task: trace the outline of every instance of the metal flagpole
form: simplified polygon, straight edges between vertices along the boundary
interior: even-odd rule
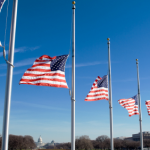
[[[14,54],[15,38],[16,28],[17,12],[18,0],[13,0],[13,2],[12,16],[11,25],[10,38],[9,45],[9,49],[8,60],[11,64],[7,64],[7,77],[6,81],[5,98],[4,113],[3,120],[3,124],[2,141],[2,150],[8,150],[8,142],[9,126],[10,109],[11,99],[12,83],[13,67],[12,65],[14,61]]]
[[[141,150],[143,150],[143,139],[142,126],[142,120],[141,107],[141,103],[140,92],[140,88],[139,75],[139,70],[138,63],[138,59],[136,59],[137,70],[137,74],[138,88],[138,96],[139,110],[139,116],[140,130],[140,140],[141,146]]]
[[[72,9],[73,15],[72,19],[73,23],[72,34],[72,94],[71,101],[72,99],[71,106],[71,150],[75,150],[75,1],[73,1],[72,4],[73,4]]]
[[[110,116],[110,134],[111,146],[111,150],[115,149],[114,148],[113,143],[113,124],[112,109],[112,95],[111,80],[111,69],[110,54],[110,38],[107,38],[108,43],[107,41],[108,47],[108,54],[109,68],[109,76],[108,74],[109,78],[109,102]]]

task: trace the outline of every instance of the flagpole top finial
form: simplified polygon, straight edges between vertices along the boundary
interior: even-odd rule
[[[74,1],[72,1],[72,3],[74,6],[76,2]]]
[[[138,61],[138,59],[135,60]]]
[[[111,38],[107,38],[108,42],[110,39]]]

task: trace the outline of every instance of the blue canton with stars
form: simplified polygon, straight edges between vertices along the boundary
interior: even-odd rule
[[[135,105],[138,105],[138,94],[134,96],[131,98],[135,100]]]
[[[5,1],[6,0],[0,0],[0,13],[2,8],[2,7]]]
[[[65,72],[65,67],[66,61],[68,57],[68,55],[63,55],[61,56],[56,56],[56,59],[52,60],[51,63],[50,68],[51,66],[51,71],[55,71],[59,70]]]
[[[98,88],[103,87],[108,88],[108,86],[107,75],[105,75],[105,77],[104,75],[102,79],[97,81],[97,86]]]

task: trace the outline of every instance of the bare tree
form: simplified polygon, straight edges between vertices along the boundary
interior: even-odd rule
[[[118,139],[114,139],[114,148],[116,149],[118,149],[122,148],[122,140]]]
[[[103,145],[104,149],[110,149],[110,139],[105,139],[105,141],[103,143],[104,147]]]
[[[0,137],[0,148],[1,150],[2,142],[2,137]]]
[[[134,149],[138,149],[139,145],[140,147],[140,142],[138,141],[132,141],[132,143],[131,147]]]
[[[13,135],[9,135],[9,139],[8,148],[10,150],[17,149],[18,147],[17,136]]]
[[[121,148],[132,149],[138,149],[139,145],[140,147],[140,142],[138,141],[126,140],[122,140],[121,144],[122,142],[121,147]]]
[[[93,146],[91,141],[89,137],[90,136],[85,135],[83,136],[82,136],[78,138],[76,138],[76,146],[75,144],[77,150],[78,149],[83,149],[88,150],[89,149],[93,149]]]
[[[98,136],[96,139],[96,140],[98,143],[98,148],[105,149],[103,148],[108,147],[108,144],[107,147],[105,141],[109,139],[110,138],[106,135],[100,135],[102,136]]]
[[[100,142],[104,142],[107,138],[108,139],[110,138],[106,135],[100,135],[102,136],[98,136],[96,139],[96,141]]]
[[[35,143],[33,139],[33,137],[29,136],[28,135],[29,147],[31,149],[32,149],[36,147]]]
[[[32,137],[30,136],[26,136],[22,137],[24,136],[9,135],[9,139],[8,148],[10,150],[16,150],[21,149],[19,150],[24,149],[32,149],[36,147],[35,143]]]
[[[53,149],[71,149],[71,143],[68,142],[68,143],[59,144],[53,147]],[[51,149],[49,147],[46,149]]]
[[[95,140],[93,140],[91,141],[94,149],[99,149],[99,143]]]
[[[89,136],[88,135],[84,135],[78,138],[82,139],[86,139],[90,140]]]
[[[129,146],[128,142],[130,141],[124,139],[123,141],[122,139],[122,148],[128,148],[128,144]]]
[[[24,136],[23,139],[23,149],[28,149],[29,147],[29,141],[28,136]]]
[[[144,143],[144,147],[150,147],[150,139],[146,139],[142,142]]]
[[[26,149],[32,149],[36,147],[36,146],[32,137],[31,136],[27,136],[27,135],[23,137],[23,148]]]
[[[18,149],[22,150],[23,144],[23,136],[18,136]]]

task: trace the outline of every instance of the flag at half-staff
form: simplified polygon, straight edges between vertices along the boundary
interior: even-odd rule
[[[150,117],[150,100],[146,100],[148,101],[145,101],[145,104],[147,108],[148,114]]]
[[[112,94],[111,90],[112,92],[111,79],[111,68],[110,51],[110,38],[107,38],[108,50],[108,75],[103,76],[103,78],[102,78],[98,76],[93,84],[93,85],[88,95],[86,96],[85,101],[91,101],[104,100],[102,99],[108,100],[109,104],[110,116],[110,142],[111,150],[114,150],[113,137],[113,122],[112,107],[113,109],[112,104]],[[109,91],[108,90],[108,81],[109,83]],[[109,93],[109,94],[108,96],[108,91]],[[109,81],[108,79],[109,77]]]
[[[128,112],[130,117],[134,115],[138,115],[139,114],[138,109],[138,95],[136,95],[132,97],[127,99],[122,99],[118,100],[119,104],[123,107],[127,109]]]
[[[6,0],[0,0],[0,13],[1,11],[1,10],[3,6],[3,5]]]
[[[51,57],[47,55],[44,55],[36,59],[32,67],[26,70],[26,71],[22,77],[19,83],[20,84],[27,84],[41,86],[48,86],[55,87],[68,88],[65,77],[65,67],[66,61],[68,57],[68,55],[64,55],[60,56]]]
[[[98,76],[94,82],[90,91],[87,96],[86,95],[85,101],[94,101],[101,100],[103,99],[108,100],[108,76],[106,75],[104,76],[102,77],[104,78],[102,78]]]

